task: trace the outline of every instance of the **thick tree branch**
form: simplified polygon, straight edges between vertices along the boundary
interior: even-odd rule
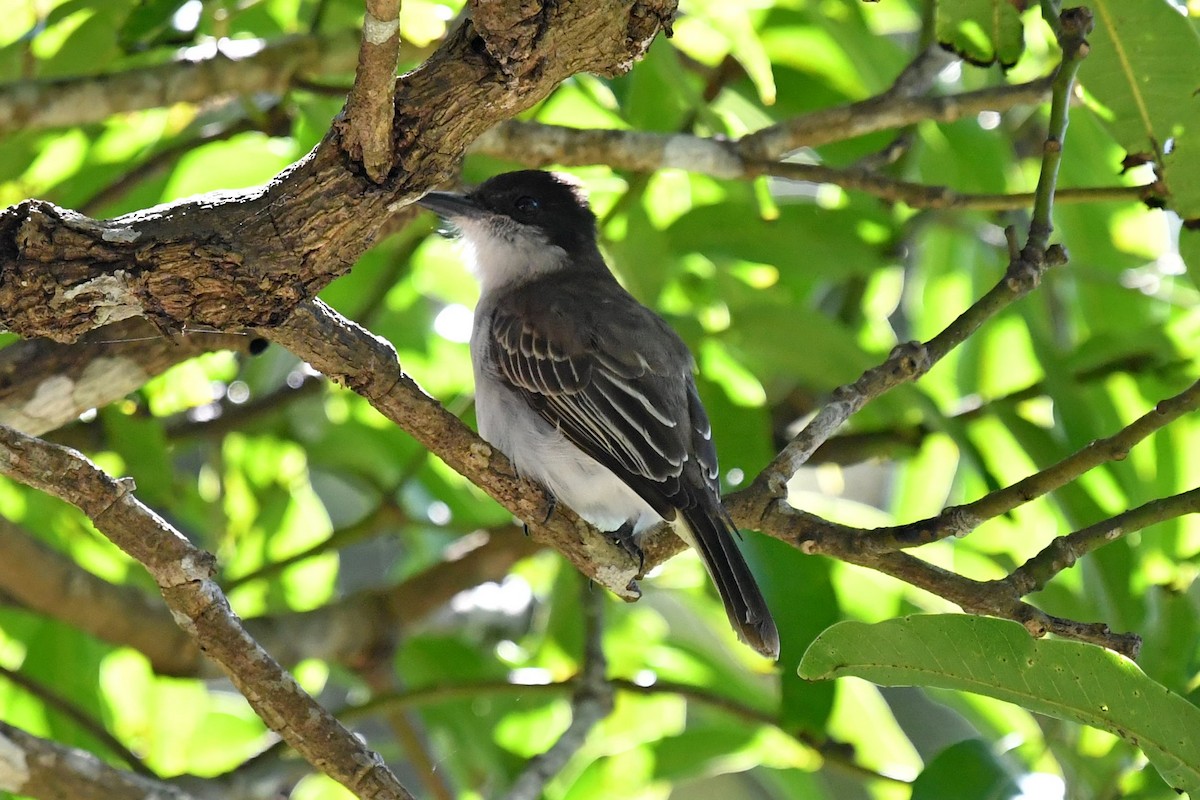
[[[607,4],[560,2],[526,24],[540,29],[535,44],[501,57],[479,46],[481,32],[467,20],[423,66],[399,80],[396,90],[393,139],[395,168],[380,185],[348,166],[345,144],[336,125],[314,151],[262,188],[202,197],[99,222],[40,201],[26,201],[0,213],[0,324],[26,337],[43,336],[70,343],[92,328],[134,316],[145,316],[166,331],[201,325],[226,329],[247,325],[268,326],[283,320],[294,307],[348,270],[392,212],[448,174],[470,142],[488,128],[538,101],[562,80],[582,70],[615,75],[642,53],[675,9],[672,0],[642,0],[631,6],[612,0]],[[514,78],[515,62],[534,64]]]
[[[167,783],[115,769],[90,753],[36,737],[0,720],[0,791],[45,800],[151,800],[194,800],[193,796]]]
[[[0,473],[79,507],[113,543],[142,563],[155,579],[177,623],[199,642],[209,657],[214,659],[267,725],[277,732],[309,762],[362,798],[411,800],[411,796],[378,757],[314,700],[299,685],[243,628],[211,577],[213,557],[193,547],[179,532],[133,497],[131,480],[114,480],[78,453],[0,427]]]

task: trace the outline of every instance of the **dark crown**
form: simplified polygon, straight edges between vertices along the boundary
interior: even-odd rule
[[[470,198],[482,208],[511,218],[520,223],[541,230],[551,242],[570,251],[586,246],[594,246],[596,233],[595,226],[596,219],[589,206],[581,186],[569,176],[538,170],[525,170],[501,174],[487,180],[469,194]]]

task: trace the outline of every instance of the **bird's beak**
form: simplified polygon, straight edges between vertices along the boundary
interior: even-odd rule
[[[428,193],[416,202],[418,204],[433,211],[448,221],[466,218],[478,218],[485,213],[470,197],[452,193],[434,191]]]

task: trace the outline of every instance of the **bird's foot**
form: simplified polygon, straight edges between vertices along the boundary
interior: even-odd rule
[[[557,498],[553,495],[548,493],[548,500],[546,512],[541,524],[543,525],[547,524],[557,508]]]
[[[545,515],[539,524],[542,526],[546,525],[553,515],[557,508],[557,498],[547,493],[548,500]],[[530,526],[528,522],[522,521],[522,526],[526,536],[530,536]]]
[[[638,562],[638,578],[642,577],[644,571],[645,555],[637,543],[632,522],[627,522],[608,534],[614,543]]]

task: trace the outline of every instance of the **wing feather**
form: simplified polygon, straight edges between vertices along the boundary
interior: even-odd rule
[[[685,470],[695,470],[697,452],[703,482],[711,482],[709,460],[715,465],[715,450],[701,432],[709,429],[691,377],[691,358],[685,346],[662,321],[623,292],[614,297],[605,292],[606,301],[596,302],[595,288],[582,280],[558,286],[557,301],[518,291],[497,305],[490,324],[492,357],[500,375],[538,413],[586,453],[612,470],[665,518],[674,518],[674,509],[691,507],[695,499],[687,496]]]

